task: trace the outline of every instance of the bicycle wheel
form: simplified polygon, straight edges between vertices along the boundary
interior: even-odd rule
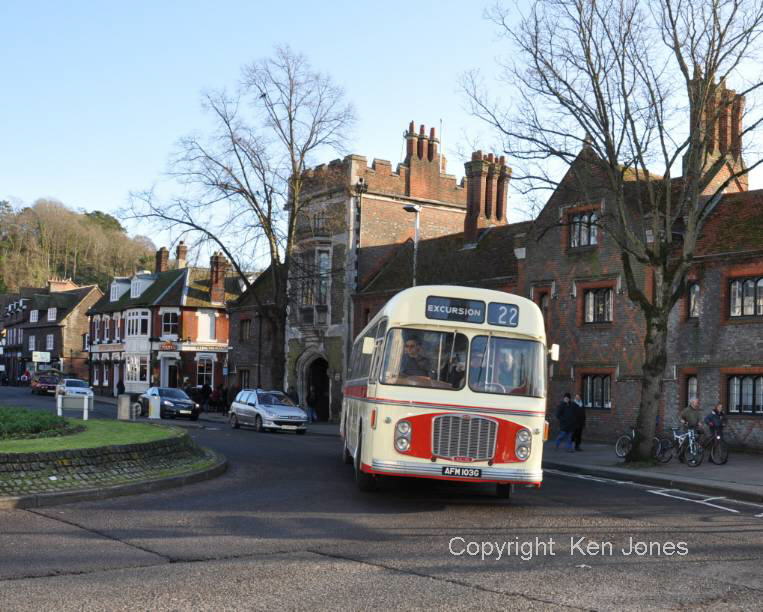
[[[709,458],[712,463],[722,465],[726,463],[728,459],[728,444],[723,440],[716,440],[711,448]]]
[[[615,448],[615,452],[617,457],[621,458],[625,458],[632,449],[633,442],[632,438],[628,435],[623,435],[616,441]]]
[[[673,444],[671,440],[667,439],[661,439],[655,455],[655,459],[660,463],[666,463],[670,462],[673,456]]]
[[[702,463],[704,456],[704,449],[696,443],[694,447],[695,448],[687,447],[685,454],[686,463],[690,467],[698,467]]]

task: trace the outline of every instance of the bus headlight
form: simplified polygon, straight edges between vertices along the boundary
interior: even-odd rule
[[[396,431],[398,435],[409,436],[411,431],[411,427],[410,422],[403,420],[397,423],[396,427]]]
[[[411,443],[411,436],[412,428],[410,422],[405,420],[401,420],[396,425],[395,430],[394,443],[395,447],[398,452],[406,452],[409,450]]]
[[[520,461],[524,461],[528,459],[531,453],[532,436],[529,430],[525,429],[520,429],[517,433],[515,439],[515,455]]]
[[[410,441],[406,438],[400,437],[395,439],[395,446],[398,451],[402,452],[406,452],[410,447]]]

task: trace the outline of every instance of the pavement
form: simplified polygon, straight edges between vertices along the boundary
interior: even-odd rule
[[[615,455],[613,445],[591,443],[582,445],[583,451],[570,453],[562,449],[557,450],[552,439],[546,443],[544,451],[544,468],[663,487],[675,488],[757,502],[763,501],[763,455],[730,451],[728,462],[724,465],[715,465],[706,459],[699,467],[690,467],[674,458],[668,463],[647,467],[630,467]]]

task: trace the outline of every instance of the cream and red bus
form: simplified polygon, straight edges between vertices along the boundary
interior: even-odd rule
[[[558,346],[547,349],[543,317],[537,305],[527,299],[503,292],[456,286],[417,286],[396,294],[355,339],[345,384],[340,430],[342,436],[344,462],[354,465],[356,482],[361,490],[372,490],[379,476],[404,476],[467,482],[495,483],[498,497],[509,497],[514,484],[541,486],[543,441],[547,438],[546,405],[547,358],[558,359]]]

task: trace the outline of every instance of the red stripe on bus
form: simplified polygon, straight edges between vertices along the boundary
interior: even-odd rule
[[[367,385],[358,385],[356,386],[348,386],[344,388],[343,393],[346,397],[353,397],[363,399],[367,398]]]

